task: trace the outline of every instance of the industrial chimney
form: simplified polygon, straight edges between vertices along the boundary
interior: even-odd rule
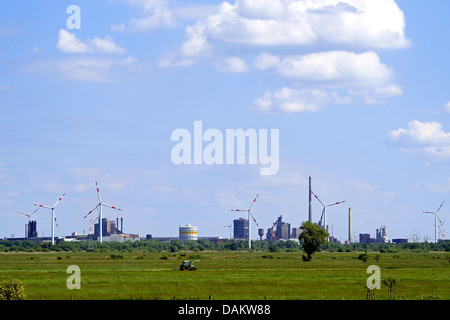
[[[352,233],[351,228],[351,208],[349,208],[348,226],[348,244],[351,244],[351,231]]]
[[[311,192],[311,177],[309,177],[309,222],[313,223],[312,222],[312,209]]]

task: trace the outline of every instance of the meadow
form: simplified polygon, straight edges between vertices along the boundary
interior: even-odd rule
[[[358,259],[358,252],[319,252],[308,262],[302,261],[301,252],[219,252],[207,251],[202,252],[122,252],[118,253],[102,252],[0,252],[0,283],[11,278],[16,278],[24,283],[28,300],[106,300],[115,299],[128,300],[132,299],[145,300],[188,300],[192,299],[235,300],[365,300],[367,291],[366,282],[369,276],[366,269],[370,265],[380,266],[382,280],[390,276],[397,280],[396,300],[450,300],[450,254],[445,252],[420,252],[408,251],[396,253],[369,253],[369,259],[366,263]],[[70,265],[77,265],[81,271],[81,289],[68,290],[66,282],[70,274],[65,272]],[[179,271],[179,266],[183,260],[200,260],[196,263],[197,271]],[[386,300],[388,296],[388,287],[382,284],[380,290],[373,290],[375,300]]]

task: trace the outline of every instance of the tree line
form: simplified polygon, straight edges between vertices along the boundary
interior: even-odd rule
[[[92,241],[87,241],[71,242],[61,241],[53,245],[50,242],[38,243],[28,240],[0,240],[0,252],[100,252],[132,252],[136,251],[159,252],[164,251],[169,252],[192,251],[244,251],[248,250],[248,240],[233,240],[225,239],[221,242],[206,240],[190,240],[183,242],[176,239],[166,242],[155,240],[143,240],[135,242],[128,241],[123,243],[117,242],[105,242],[101,243]],[[398,244],[386,243],[355,243],[346,245],[333,243],[329,242],[324,244],[321,244],[318,251],[343,252],[369,252],[392,253],[398,252],[404,250],[427,251],[443,251],[450,252],[450,240],[441,240],[437,243],[431,243],[427,242]],[[295,241],[290,240],[286,241],[251,241],[253,251],[278,252],[298,252],[303,251],[302,245]]]

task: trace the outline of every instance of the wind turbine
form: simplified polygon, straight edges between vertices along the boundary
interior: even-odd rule
[[[346,202],[344,201],[340,201],[335,203],[327,204],[328,205],[324,204],[311,190],[311,192],[319,202],[323,205],[323,209],[321,218],[319,222],[319,226],[320,224],[321,219],[322,221],[322,217],[323,217],[324,225],[325,230],[326,228],[326,208],[332,206],[340,204]]]
[[[251,212],[251,209],[259,195],[260,194],[257,194],[249,209],[240,209],[230,210],[233,211],[247,211],[248,213],[248,242],[249,250],[251,250],[251,227],[250,216],[252,217],[256,225],[259,226],[256,220]]]
[[[51,227],[52,239],[52,245],[54,245],[54,224],[56,223],[57,227],[58,226],[55,214],[55,208],[57,205],[65,195],[65,192],[58,200],[54,205],[53,207],[43,205],[33,204],[36,206],[51,209],[52,211],[52,223]]]
[[[97,182],[94,183],[96,183],[98,198],[99,202],[98,203],[84,218],[85,218],[96,209],[98,208],[99,214],[98,218],[99,220],[99,242],[102,243],[102,206],[110,207],[110,208],[118,210],[122,210],[121,209],[102,202],[101,199],[100,193]]]
[[[28,217],[28,222],[30,222],[30,219],[33,214],[39,210],[39,208],[37,208],[33,213],[29,214],[19,211],[17,212],[20,214],[24,215]]]
[[[438,219],[441,224],[442,227],[443,223],[440,219],[438,215],[438,212],[441,208],[444,202],[444,200],[439,207],[436,212],[422,212],[425,213],[430,214],[434,214],[435,218],[435,243],[437,243],[437,221]]]
[[[232,225],[226,225],[228,226],[223,226],[221,227],[226,227],[230,228],[230,241],[232,238]]]
[[[25,239],[26,238],[28,238],[28,230],[30,222],[30,220],[31,216],[39,210],[39,208],[37,208],[33,213],[29,214],[19,211],[17,212],[20,214],[24,215],[28,217],[28,225],[26,225]]]

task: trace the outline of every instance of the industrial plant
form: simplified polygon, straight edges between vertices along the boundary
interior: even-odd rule
[[[170,237],[156,237],[150,234],[141,238],[140,234],[124,233],[124,221],[123,217],[110,220],[103,218],[102,211],[103,206],[117,210],[121,209],[102,202],[98,185],[96,181],[98,203],[84,218],[96,210],[98,215],[93,222],[89,220],[89,230],[87,234],[80,235],[73,233],[69,236],[54,236],[54,226],[57,222],[55,208],[62,199],[64,195],[52,206],[47,206],[35,204],[38,208],[31,214],[20,212],[19,213],[28,217],[28,221],[25,225],[25,234],[23,238],[17,238],[13,236],[6,240],[30,240],[36,242],[45,242],[74,241],[115,241],[119,242],[136,241],[143,239],[150,239],[162,241],[177,239],[181,242],[204,239],[217,242],[223,242],[223,237],[199,237],[199,231],[198,227],[190,224],[180,225],[178,236]],[[290,240],[297,241],[301,231],[299,227],[291,227],[291,223],[283,221],[283,216],[279,215],[274,221],[271,226],[265,229],[259,226],[256,219],[251,210],[259,195],[256,196],[248,209],[238,209],[230,210],[239,212],[243,211],[247,213],[247,217],[239,217],[234,219],[231,225],[223,226],[230,228],[230,240],[246,240],[251,247],[251,240],[268,241],[286,241]],[[352,210],[348,207],[348,237],[343,244],[350,244],[354,242],[365,243],[390,243],[385,224],[381,226],[376,230],[374,239],[367,233],[360,233],[358,238],[352,232]],[[312,195],[316,198],[322,206],[322,214],[317,224],[328,232],[329,236],[328,241],[340,244],[340,241],[333,236],[333,232],[330,233],[329,226],[326,222],[326,209],[346,202],[342,201],[325,204],[311,189],[311,176],[309,182],[309,204],[308,219],[312,223]],[[52,218],[51,237],[38,237],[37,222],[30,218],[41,208],[51,209]],[[252,239],[251,226],[254,222],[257,227],[258,238]],[[392,243],[406,243],[408,239],[392,239]],[[440,219],[437,213],[442,206],[435,212],[424,212],[434,214],[436,219]]]

